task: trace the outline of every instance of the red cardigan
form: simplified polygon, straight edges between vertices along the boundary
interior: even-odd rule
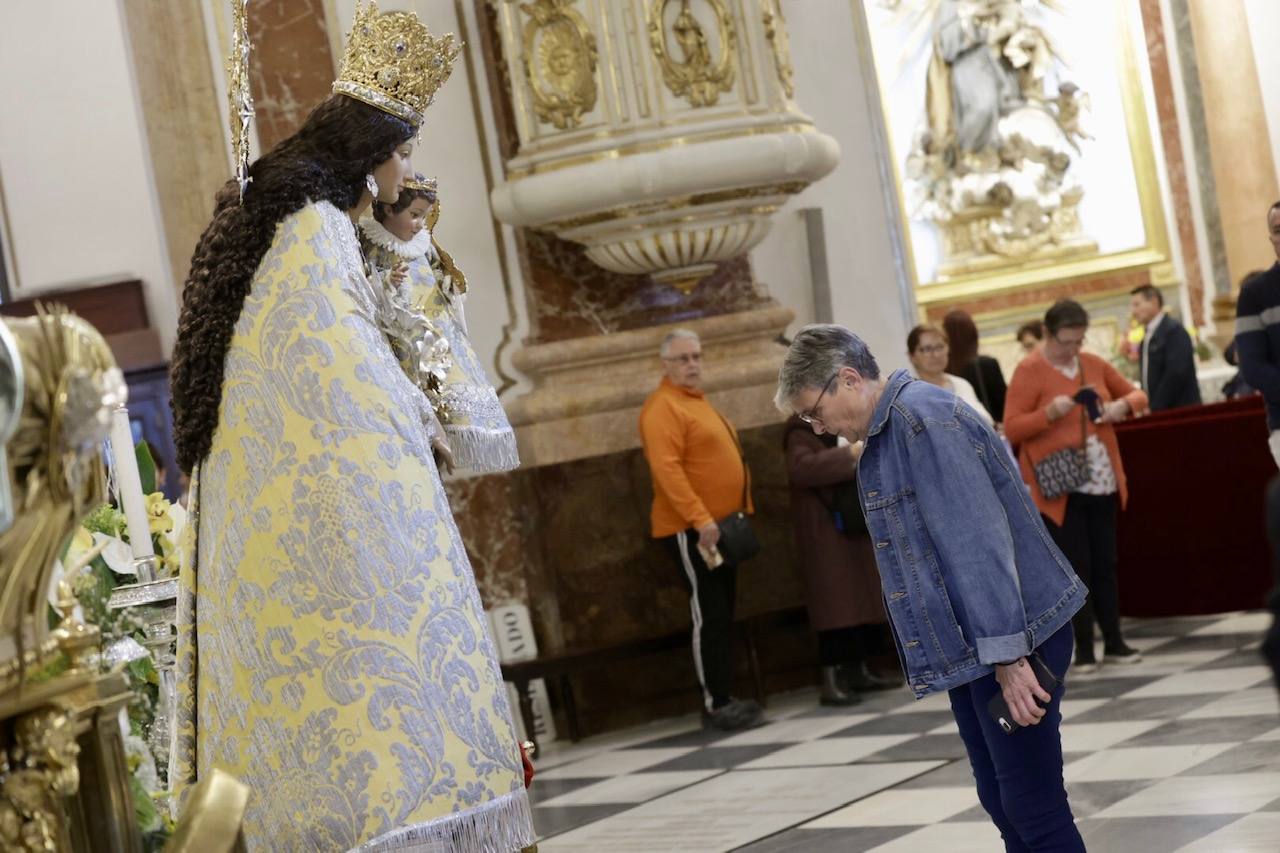
[[[1006,436],[1011,443],[1020,445],[1019,458],[1022,474],[1041,513],[1060,526],[1065,519],[1067,496],[1063,495],[1052,501],[1044,499],[1034,475],[1034,465],[1058,450],[1083,445],[1079,406],[1054,422],[1049,421],[1045,408],[1059,395],[1073,396],[1082,385],[1081,375],[1069,378],[1051,364],[1039,351],[1026,357],[1017,367],[1008,388],[1003,422]],[[1144,413],[1149,405],[1146,394],[1126,381],[1110,363],[1092,354],[1081,353],[1079,359],[1085,385],[1091,385],[1099,394],[1104,404],[1119,399],[1126,400],[1134,414]],[[1088,422],[1085,427],[1090,435],[1096,434],[1107,449],[1116,477],[1122,508],[1127,501],[1127,484],[1113,424],[1098,425]]]

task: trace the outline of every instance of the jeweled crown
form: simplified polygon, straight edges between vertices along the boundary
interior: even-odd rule
[[[436,38],[412,12],[390,12],[379,15],[375,1],[358,3],[340,72],[332,90],[359,100],[419,126],[437,91],[449,77],[461,47],[451,33]]]
[[[416,173],[414,177],[405,181],[403,186],[407,189],[426,192],[437,192],[437,179],[434,177],[425,177],[420,173]]]

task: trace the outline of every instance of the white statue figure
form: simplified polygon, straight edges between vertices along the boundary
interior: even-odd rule
[[[1049,0],[926,0],[916,14],[932,16],[932,38],[925,97],[925,115],[906,162],[911,215],[936,223],[942,230],[945,244],[941,275],[959,274],[1018,260],[1093,248],[1081,235],[1076,210],[1084,192],[1071,167],[1081,152],[1078,141],[1090,138],[1081,126],[1081,114],[1088,106],[1088,96],[1073,83],[1058,81],[1056,92],[1048,93],[1049,74],[1055,69],[1055,53],[1045,29],[1032,20],[1032,14]]]

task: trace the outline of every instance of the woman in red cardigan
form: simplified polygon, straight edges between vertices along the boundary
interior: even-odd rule
[[[1090,320],[1087,311],[1074,300],[1061,300],[1049,309],[1044,320],[1046,334],[1042,351],[1029,354],[1018,366],[1008,387],[1004,423],[1007,438],[1019,448],[1021,471],[1051,535],[1090,591],[1089,600],[1073,619],[1076,649],[1075,667],[1079,673],[1097,668],[1093,643],[1095,614],[1104,638],[1104,662],[1131,663],[1140,661],[1140,653],[1126,644],[1121,634],[1116,573],[1116,512],[1127,500],[1127,484],[1113,424],[1147,409],[1147,396],[1128,382],[1105,360],[1081,351]],[[1090,418],[1086,397],[1096,392],[1096,420]],[[1084,455],[1068,452],[1083,449]]]

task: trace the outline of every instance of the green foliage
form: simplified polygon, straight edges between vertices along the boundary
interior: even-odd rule
[[[144,495],[148,495],[157,491],[156,482],[156,465],[145,442],[139,442],[135,448],[135,452],[142,490]]]
[[[153,832],[162,827],[163,823],[159,812],[152,798],[135,775],[130,774],[130,785],[135,807],[135,814],[139,827],[143,833]]]
[[[30,684],[38,684],[52,679],[66,672],[70,666],[70,659],[64,654],[59,652],[58,656],[30,675],[27,680]]]
[[[109,609],[107,605],[111,595],[118,586],[134,582],[134,578],[114,573],[100,555],[73,577],[68,578],[84,613],[85,622],[99,627],[104,649],[121,638],[130,637],[140,642],[145,638],[144,623],[133,608]],[[150,656],[126,664],[122,670],[132,694],[127,710],[130,732],[146,742],[155,718],[159,697],[159,675]],[[172,830],[168,817],[158,810],[152,794],[146,791],[141,781],[131,772],[130,779],[144,850],[161,851]],[[126,525],[123,514],[109,505],[103,505],[92,512],[83,524],[88,530],[120,538]],[[139,466],[146,488],[148,475],[154,485],[154,465],[144,445],[139,445]],[[65,659],[50,665],[42,677],[51,677],[67,665]],[[62,618],[51,607],[51,626]]]
[[[131,730],[145,739],[154,721],[159,699],[159,677],[150,656],[129,662],[124,669],[134,696],[127,710]]]
[[[125,517],[123,513],[111,505],[104,503],[88,515],[81,525],[91,533],[102,533],[106,535],[119,538],[126,525]]]

